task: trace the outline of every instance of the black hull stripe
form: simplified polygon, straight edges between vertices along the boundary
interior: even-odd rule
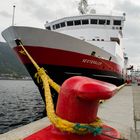
[[[42,65],[39,67],[44,67],[47,71],[48,75],[57,83],[60,85],[68,78],[72,77],[73,76],[82,75],[80,76],[85,76],[96,79],[100,80],[114,84],[118,86],[124,83],[124,82],[121,76],[117,73],[112,72],[108,71],[102,71],[91,69],[93,70],[89,69],[74,68],[70,67],[56,66],[48,65]],[[41,95],[43,99],[44,100],[45,100],[44,95],[44,93],[40,84],[39,85],[34,77],[36,70],[32,64],[27,64],[25,65],[27,69],[33,80],[38,87]],[[54,90],[53,91],[53,99],[56,104],[57,96]]]

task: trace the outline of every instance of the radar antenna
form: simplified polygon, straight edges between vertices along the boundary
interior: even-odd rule
[[[88,4],[87,0],[81,0],[79,3],[78,9],[81,15],[82,14],[86,14],[88,11]]]

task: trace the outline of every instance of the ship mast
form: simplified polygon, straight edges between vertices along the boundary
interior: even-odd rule
[[[88,4],[87,0],[81,0],[79,3],[78,9],[81,15],[82,14],[86,14],[88,11]]]
[[[15,14],[15,5],[13,5],[13,9],[12,22],[12,26],[14,26],[14,22]]]

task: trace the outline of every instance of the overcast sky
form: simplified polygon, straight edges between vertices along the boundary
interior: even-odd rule
[[[79,0],[5,0],[1,2],[0,7],[0,32],[1,32],[6,28],[12,24],[13,6],[14,5],[16,5],[15,14],[15,19],[14,23],[19,26],[21,25],[37,27],[42,28],[44,28],[44,25],[47,20],[49,21],[63,17],[68,16],[77,15],[78,13],[77,7]],[[106,9],[112,10],[114,11],[125,12],[126,14],[126,19],[124,28],[123,32],[124,36],[124,47],[127,54],[129,58],[130,64],[136,65],[140,67],[140,1],[138,0],[88,0],[89,5],[90,3],[94,4],[95,6],[99,5],[99,7],[107,7]],[[0,37],[0,41],[4,41],[4,40],[1,35]]]

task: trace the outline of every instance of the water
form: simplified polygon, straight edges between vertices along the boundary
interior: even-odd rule
[[[38,90],[36,86],[33,82],[34,81],[10,80],[0,80],[0,134],[4,133],[10,130],[24,125],[39,119],[43,117],[43,112],[45,107]]]

